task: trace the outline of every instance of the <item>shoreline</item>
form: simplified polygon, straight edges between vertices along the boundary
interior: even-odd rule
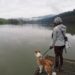
[[[67,59],[64,58],[64,62],[73,63],[75,64],[75,60]]]

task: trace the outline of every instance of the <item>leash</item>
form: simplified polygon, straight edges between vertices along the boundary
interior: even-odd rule
[[[43,54],[44,57],[45,55],[50,49],[47,49]]]

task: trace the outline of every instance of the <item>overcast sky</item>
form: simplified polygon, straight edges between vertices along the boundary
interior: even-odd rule
[[[0,18],[14,18],[23,17],[27,18],[30,17],[34,17],[46,15],[53,14],[58,14],[66,11],[70,11],[74,9],[75,7],[75,0],[0,0]]]

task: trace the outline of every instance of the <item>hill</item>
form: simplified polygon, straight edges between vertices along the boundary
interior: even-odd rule
[[[75,23],[75,10],[71,11],[70,11],[62,13],[58,15],[49,15],[36,17],[32,17],[31,19],[21,18],[13,19],[15,18],[11,19],[6,19],[0,18],[0,24],[7,24],[5,23],[12,24],[17,24],[21,23],[24,24],[28,23],[33,24],[44,24],[48,26],[50,26],[51,23],[53,23],[54,18],[58,16],[59,16],[63,19],[63,23],[68,26],[73,26]]]
[[[60,16],[63,20],[63,25],[64,23],[67,27],[67,32],[72,32],[70,33],[75,34],[75,10],[67,12],[57,15],[58,16]]]
[[[66,26],[74,25],[75,23],[75,10],[67,12],[57,15],[60,16],[63,20],[64,24],[68,25]]]
[[[59,16],[63,19],[63,23],[67,26],[74,26],[75,22],[75,10],[71,11],[70,11],[62,13],[58,15],[48,15],[44,16],[36,17],[37,18],[36,21],[34,17],[33,20],[30,21],[30,23],[33,23],[44,24],[48,26],[52,23],[53,23],[54,18],[58,16]]]
[[[48,27],[52,25],[53,23],[54,18],[58,16],[62,18],[63,22],[63,24],[67,26],[67,32],[69,32],[73,34],[75,34],[75,10],[71,11],[70,11],[62,13],[58,15],[53,16],[49,16],[49,15],[44,17],[44,18],[41,19],[36,22],[41,24],[44,26]],[[46,24],[44,25],[43,24]]]
[[[54,18],[58,16],[62,18],[63,20],[63,25],[64,23],[67,27],[67,32],[69,32],[73,34],[75,34],[75,9],[72,11],[70,11],[62,13],[58,15],[49,15],[36,17],[33,17],[29,19],[30,18],[26,19],[28,18],[24,18],[10,19],[6,19],[0,18],[0,22],[1,26],[3,24],[12,24],[15,25],[13,24],[17,25],[30,24],[38,24],[39,26],[42,25],[40,26],[50,27],[53,23]]]
[[[70,11],[62,13],[58,15],[53,16],[51,17],[49,16],[41,20],[42,21],[43,20],[44,22],[44,20],[48,22],[49,23],[53,23],[54,18],[58,16],[62,18],[63,19],[63,23],[67,26],[74,26],[75,24],[75,10],[71,11]]]

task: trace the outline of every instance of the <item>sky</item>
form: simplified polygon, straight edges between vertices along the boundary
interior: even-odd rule
[[[71,10],[75,9],[75,0],[0,0],[0,18],[23,18],[21,17],[26,18],[35,17],[47,15],[59,14],[67,11],[73,11]]]

